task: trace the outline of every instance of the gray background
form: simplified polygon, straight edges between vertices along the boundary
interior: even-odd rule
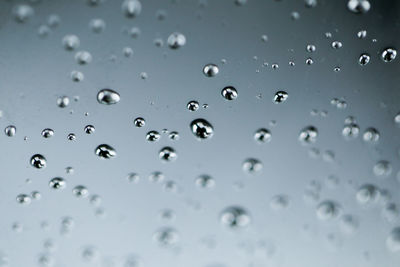
[[[243,6],[236,6],[233,0],[199,2],[190,0],[170,1],[142,0],[142,13],[134,19],[123,17],[120,1],[108,0],[93,8],[82,0],[44,0],[30,4],[36,12],[27,23],[16,23],[11,9],[22,1],[2,1],[0,6],[0,90],[1,130],[11,124],[17,127],[16,137],[0,136],[0,212],[0,248],[5,266],[39,266],[39,258],[44,254],[53,259],[56,266],[123,266],[130,255],[137,255],[145,266],[239,267],[244,266],[400,266],[400,254],[391,252],[386,248],[385,241],[390,231],[400,224],[399,220],[388,224],[381,216],[383,203],[365,209],[355,201],[356,188],[365,183],[372,183],[390,192],[393,202],[399,204],[399,182],[395,179],[399,168],[399,129],[392,120],[400,110],[400,59],[384,64],[379,53],[386,47],[400,48],[399,1],[371,1],[371,10],[363,15],[352,14],[347,8],[347,1],[319,1],[315,8],[307,8],[303,1],[250,0]],[[315,211],[317,202],[330,198],[341,204],[344,214],[353,214],[359,221],[359,228],[352,236],[340,231],[338,219],[325,222],[318,221]],[[363,143],[361,136],[349,142],[341,134],[345,117],[355,116],[362,132],[371,125],[380,131],[380,142],[374,146]],[[219,213],[229,205],[240,205],[247,209],[252,219],[248,228],[232,231],[220,224]],[[76,63],[73,52],[66,51],[60,42],[66,34],[76,34],[82,43],[77,50],[88,50],[94,61],[84,67]],[[197,141],[190,131],[189,124],[195,118],[205,118],[213,124],[215,132],[211,140]],[[152,238],[154,232],[165,226],[173,227],[179,234],[179,242],[172,248],[159,247]],[[87,186],[91,195],[100,194],[105,217],[99,217],[88,199],[77,199],[70,190],[80,184]],[[160,170],[180,187],[177,193],[165,192],[163,185],[149,182],[148,175]],[[120,92],[121,102],[108,107],[96,101],[97,91],[108,87]],[[300,129],[313,124],[319,131],[317,142],[311,146],[303,146],[297,140]],[[253,156],[264,162],[262,173],[253,177],[242,172],[242,161]],[[148,143],[145,138],[147,131],[165,129],[180,132],[180,140],[172,142],[165,133],[157,143]],[[38,28],[52,14],[58,14],[62,22],[45,38],[38,37]],[[313,179],[321,184],[320,201],[310,204],[303,200],[304,191]],[[390,160],[393,170],[389,177],[380,180],[373,175],[373,165],[380,160]],[[115,159],[102,160],[94,155],[95,146],[104,143],[114,146],[118,155]],[[203,173],[212,175],[217,183],[213,190],[205,191],[195,187],[194,178]],[[286,210],[275,211],[269,207],[269,200],[276,194],[287,194],[291,202]],[[177,31],[186,35],[186,46],[172,51],[165,42],[168,36]],[[272,131],[272,142],[260,145],[253,140],[253,132],[262,126]],[[25,207],[14,200],[18,194],[34,191],[39,190],[43,196]],[[174,147],[178,155],[176,162],[162,163],[157,152],[166,145]],[[47,157],[47,168],[40,170],[31,168],[29,158],[38,152]],[[308,156],[310,148],[335,152],[334,162]],[[50,190],[47,182],[56,175],[67,179],[67,188],[61,191]],[[226,101],[219,93],[226,85],[236,86],[239,95],[236,101]],[[92,18],[101,18],[107,23],[104,32],[95,35],[88,26]],[[61,220],[66,216],[74,218],[75,226],[68,236],[60,234]],[[214,78],[204,77],[202,67],[209,62],[219,65],[220,73]],[[82,259],[82,251],[89,246],[95,247],[100,256],[89,262]],[[277,90],[286,90],[290,96],[285,103],[274,105],[272,98]],[[173,222],[160,221],[159,212],[167,207],[177,214]],[[192,99],[209,107],[190,113],[185,105]],[[331,98],[344,98],[349,106],[341,111],[330,104]],[[324,182],[330,174],[340,178],[339,186],[332,190]],[[364,52],[370,53],[371,62],[364,67],[358,66],[358,56]],[[71,104],[63,110],[56,105],[57,97],[70,96]],[[71,70],[83,71],[85,80],[76,84],[70,77]],[[136,184],[127,183],[126,175],[131,172],[139,173],[141,180]],[[140,28],[141,34],[136,40],[123,31],[135,26]],[[139,116],[146,118],[145,128],[135,128],[132,120]],[[56,134],[50,139],[42,138],[41,130],[52,127]],[[96,126],[96,133],[87,136],[82,129],[88,124]],[[57,245],[55,250],[47,251],[42,244],[49,239]],[[123,56],[122,49],[131,46],[135,53],[130,59]],[[328,111],[327,117],[309,115],[312,109]],[[156,19],[157,10],[165,10],[168,16],[162,22]],[[358,39],[356,35],[361,28],[369,31],[366,39]],[[331,46],[331,41],[340,40],[344,46],[336,51]],[[164,47],[155,47],[154,38],[163,38]],[[317,49],[313,54],[306,51],[307,44],[315,44]],[[24,225],[20,233],[11,229],[14,223]],[[68,133],[76,133],[77,139],[72,142],[67,140]],[[74,167],[74,175],[64,173],[67,166]],[[293,11],[299,12],[300,20],[290,19]],[[311,56],[315,63],[309,67],[304,61]],[[148,72],[147,80],[140,79],[140,72]],[[267,43],[260,40],[263,34],[269,35]],[[275,71],[270,67],[273,62],[280,65]],[[325,38],[325,32],[332,32],[332,39]],[[45,229],[40,226],[44,221],[50,226]],[[289,66],[288,61],[295,61],[295,67]],[[333,72],[338,65],[341,72]],[[277,125],[269,126],[272,119]]]

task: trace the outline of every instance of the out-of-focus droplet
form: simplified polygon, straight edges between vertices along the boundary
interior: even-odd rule
[[[95,150],[95,154],[99,157],[103,159],[108,159],[115,158],[117,155],[116,150],[112,147],[106,144],[102,144],[98,146],[97,147]]]
[[[43,155],[37,154],[36,154],[32,156],[30,160],[30,164],[34,167],[38,169],[41,169],[46,167],[47,161],[46,163],[46,159]]]
[[[380,190],[374,185],[370,184],[367,184],[363,185],[357,190],[356,195],[357,202],[361,204],[366,204],[377,203],[380,197]]]
[[[393,228],[386,240],[386,244],[389,251],[394,252],[400,252],[400,227]]]
[[[209,175],[205,174],[199,176],[195,179],[195,183],[199,188],[206,189],[210,189],[214,188],[215,184],[215,181],[213,177]]]
[[[360,130],[359,126],[357,124],[353,123],[345,124],[342,130],[342,134],[345,138],[350,140],[351,139],[357,138],[359,134]]]
[[[140,117],[138,117],[134,119],[134,125],[139,128],[145,126],[146,122],[144,118]]]
[[[89,191],[86,187],[82,185],[77,185],[79,186],[75,186],[72,190],[73,195],[79,198],[84,198],[88,196],[89,195]]]
[[[277,211],[280,210],[286,209],[289,205],[289,197],[285,195],[276,195],[272,197],[269,204],[271,208],[272,209]]]
[[[191,122],[190,127],[193,134],[199,139],[207,139],[212,137],[214,132],[213,126],[206,120],[204,119],[196,119]]]
[[[253,175],[258,174],[262,171],[263,167],[263,165],[261,161],[255,158],[247,158],[242,164],[242,168],[245,173],[251,174]]]
[[[311,44],[309,44],[308,46],[307,44],[306,50],[309,52],[315,52],[316,50],[316,46]]]
[[[322,202],[317,206],[316,211],[317,218],[321,220],[326,220],[330,219],[337,218],[341,212],[341,208],[340,207],[336,202],[330,200],[326,200]]]
[[[17,203],[24,205],[29,205],[31,202],[31,197],[25,194],[19,194],[16,198]]]
[[[77,64],[84,65],[89,64],[92,60],[92,55],[87,51],[78,51],[75,55],[75,60],[79,63]]]
[[[99,33],[103,32],[106,26],[106,24],[103,19],[92,19],[89,24],[89,28],[95,33]]]
[[[142,8],[141,2],[137,0],[124,0],[121,7],[122,11],[125,16],[129,18],[133,18],[139,15],[140,15]]]
[[[237,206],[231,206],[226,208],[221,212],[220,216],[220,220],[221,224],[229,228],[230,229],[238,229],[246,227],[251,223],[251,218],[248,212],[244,208]]]
[[[390,175],[392,171],[392,167],[389,161],[383,160],[379,160],[373,167],[373,173],[378,177],[386,177]]]
[[[235,88],[231,86],[226,86],[228,87],[223,88],[221,92],[221,95],[227,100],[234,100],[238,97],[238,93],[236,89]]]
[[[177,49],[185,45],[186,43],[186,38],[182,33],[174,32],[168,38],[167,42],[170,48],[173,49]]]
[[[28,21],[34,14],[34,10],[30,5],[24,4],[18,4],[20,5],[16,5],[13,9],[13,14],[16,21],[20,23],[24,23]]]
[[[359,39],[363,39],[367,37],[367,31],[365,30],[361,30],[357,32],[357,36]]]
[[[362,54],[359,58],[359,61],[358,61],[361,66],[364,66],[368,64],[370,60],[370,56],[367,54],[366,53]]]
[[[162,182],[165,178],[164,174],[162,172],[156,171],[152,173],[149,176],[149,180],[152,182],[158,183]]]
[[[370,143],[374,143],[378,142],[379,138],[380,138],[380,134],[378,130],[372,127],[368,128],[367,128],[363,134],[363,140],[366,142]]]
[[[69,97],[65,96],[62,96],[57,99],[57,103],[58,107],[63,108],[67,107],[68,106],[70,102]]]
[[[75,70],[71,72],[70,76],[72,80],[72,81],[76,82],[80,82],[84,80],[84,74],[82,72],[78,71],[75,71]]]
[[[333,41],[331,45],[332,47],[332,48],[336,49],[340,49],[342,47],[342,43],[339,41],[334,41],[334,43]]]
[[[254,139],[259,143],[266,143],[270,142],[272,137],[271,132],[267,129],[263,128],[259,128],[254,134]]]
[[[369,11],[371,7],[369,0],[349,0],[347,6],[350,11],[354,13],[365,13]]]
[[[68,50],[74,50],[78,48],[80,44],[80,39],[75,35],[67,35],[62,39],[62,43],[65,49]]]
[[[12,137],[16,135],[16,127],[12,125],[8,125],[10,126],[7,126],[4,130],[5,135],[9,137]]]
[[[156,242],[160,245],[163,246],[172,246],[179,242],[179,236],[178,232],[174,229],[172,228],[166,227],[161,229],[160,229],[154,233],[153,237]]]
[[[381,53],[381,57],[384,62],[391,62],[395,59],[397,55],[397,51],[393,48],[387,48]]]
[[[50,180],[49,185],[50,188],[58,190],[59,189],[64,189],[66,187],[66,183],[65,179],[64,179],[60,177],[55,177]]]
[[[277,104],[285,102],[288,98],[289,96],[287,92],[283,91],[279,91],[275,93],[273,100],[274,103]]]
[[[317,140],[318,135],[318,131],[316,127],[312,126],[307,126],[300,131],[299,136],[298,138],[300,142],[304,144],[308,144],[315,143]]]
[[[204,66],[203,71],[204,75],[208,77],[212,77],[216,76],[219,72],[219,69],[217,65],[213,64],[208,64]]]
[[[120,95],[116,91],[109,89],[103,89],[99,91],[97,95],[97,101],[102,104],[109,105],[115,104],[119,102],[120,100]]]
[[[131,172],[133,173],[129,173],[127,176],[127,178],[128,182],[133,183],[138,183],[140,179],[140,177],[137,173]]]
[[[162,161],[167,162],[171,162],[176,160],[177,158],[177,154],[173,148],[171,147],[163,147],[159,152],[159,157]]]
[[[357,230],[359,226],[359,222],[355,216],[347,214],[340,217],[339,226],[341,230],[341,231],[347,234],[352,234],[357,231]]]

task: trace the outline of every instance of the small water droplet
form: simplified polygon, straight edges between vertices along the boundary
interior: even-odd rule
[[[97,95],[97,101],[102,104],[109,105],[118,103],[120,100],[120,96],[116,91],[109,89],[103,89],[99,91]]]
[[[226,208],[221,212],[220,216],[220,220],[221,224],[231,229],[238,229],[246,227],[251,223],[251,218],[249,214],[244,208],[237,206],[231,206]]]
[[[186,43],[186,37],[182,34],[177,32],[173,32],[168,38],[167,42],[170,48],[173,49],[177,49],[185,45]]]
[[[219,72],[219,69],[217,65],[213,64],[208,64],[204,66],[203,71],[204,75],[208,77],[212,77],[216,76]]]
[[[38,169],[40,169],[45,168],[47,163],[45,157],[39,154],[36,154],[32,156],[30,160],[30,164],[34,167]]]
[[[287,92],[283,91],[279,91],[275,93],[273,100],[274,103],[277,104],[285,102],[288,98],[289,96]]]
[[[234,100],[238,97],[238,93],[236,89],[235,88],[231,86],[226,86],[228,87],[223,88],[221,92],[221,95],[227,100]]]
[[[66,182],[63,178],[59,177],[55,177],[50,180],[49,185],[50,188],[58,190],[59,189],[64,189],[66,186]]]

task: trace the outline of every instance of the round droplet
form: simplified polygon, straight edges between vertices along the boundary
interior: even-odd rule
[[[389,161],[383,160],[381,160],[376,163],[373,168],[373,173],[378,177],[386,177],[390,175],[392,171],[392,167]]]
[[[186,37],[182,34],[177,32],[173,32],[168,38],[167,42],[170,48],[173,49],[177,49],[185,45],[186,43]]]
[[[45,157],[39,154],[36,154],[32,156],[30,160],[30,164],[34,167],[38,169],[41,169],[46,167],[46,161]]]
[[[133,173],[129,173],[127,176],[127,178],[128,182],[133,183],[138,183],[140,179],[140,177],[137,173],[131,172]]]
[[[88,196],[89,195],[89,191],[88,190],[85,186],[81,185],[77,185],[79,186],[75,186],[72,191],[73,195],[79,198],[84,198]]]
[[[378,202],[378,201],[380,197],[380,191],[375,185],[369,184],[364,184],[366,185],[362,185],[357,191],[356,196],[358,203],[363,204],[369,204]]]
[[[238,93],[236,89],[235,88],[231,86],[226,86],[228,87],[223,88],[221,92],[221,95],[227,100],[234,100],[238,97]]]
[[[75,71],[75,70],[71,72],[70,76],[72,80],[72,81],[76,82],[80,82],[84,80],[84,74],[82,72],[78,71]]]
[[[264,128],[259,128],[254,134],[254,138],[256,142],[261,143],[267,143],[271,141],[272,136],[269,130]]]
[[[24,23],[28,21],[34,14],[34,10],[30,5],[22,4],[18,4],[20,5],[16,5],[13,9],[13,14],[17,22],[22,23]]]
[[[69,99],[70,98],[66,96],[62,96],[57,99],[57,103],[58,107],[63,108],[67,107],[68,106],[70,101]]]
[[[145,120],[144,118],[138,117],[139,118],[135,118],[134,121],[134,125],[139,128],[145,126],[146,121]]]
[[[19,194],[16,198],[17,203],[24,205],[27,205],[31,203],[31,197],[25,194]]]
[[[89,28],[95,33],[100,33],[105,30],[106,24],[103,19],[101,19],[92,19],[89,24]]]
[[[52,129],[48,128],[47,128],[43,130],[41,134],[44,138],[49,138],[53,136],[54,135],[54,131]]]
[[[150,142],[155,142],[159,140],[161,136],[159,133],[160,132],[154,131],[149,131],[146,135],[146,140]]]
[[[317,218],[321,220],[326,220],[336,218],[338,217],[341,211],[341,209],[339,205],[335,202],[328,200],[322,202],[317,206],[316,211]]]
[[[165,246],[170,246],[174,245],[179,241],[179,237],[178,233],[175,229],[167,227],[165,228],[163,228],[155,232],[153,236],[154,240],[160,245]]]
[[[7,126],[4,130],[6,136],[11,137],[15,136],[16,134],[16,127],[12,125],[8,125],[10,126]]]
[[[331,45],[332,47],[332,48],[336,49],[340,49],[342,47],[342,43],[339,41],[334,41],[334,43],[333,41]]]
[[[359,63],[362,67],[363,66],[368,64],[370,60],[370,56],[369,55],[364,53],[365,54],[362,54],[359,58]]]
[[[318,135],[318,131],[316,127],[312,126],[307,126],[300,131],[299,136],[298,138],[300,142],[304,144],[308,144],[315,143],[317,140]]]
[[[284,91],[279,91],[275,93],[273,100],[274,103],[278,104],[283,102],[287,100],[288,96],[288,94]]]
[[[95,132],[95,127],[92,125],[89,125],[85,126],[84,130],[86,134],[91,134]]]
[[[390,233],[386,240],[386,244],[388,249],[392,252],[400,252],[400,227],[395,227]]]
[[[397,55],[397,51],[393,48],[387,48],[382,52],[381,57],[384,62],[389,62],[393,61],[396,57]]]
[[[204,174],[199,176],[195,179],[195,183],[199,188],[206,189],[210,189],[214,188],[215,184],[215,181],[213,177],[209,175]]]
[[[188,110],[191,111],[197,111],[199,107],[199,103],[198,102],[193,100],[193,101],[188,102],[187,107]],[[399,123],[400,121],[400,115],[399,117]]]
[[[366,38],[367,34],[367,31],[365,30],[360,30],[359,32],[358,30],[357,36],[359,39],[363,39]]]
[[[204,119],[196,119],[191,122],[190,127],[193,134],[199,139],[207,139],[212,137],[214,132],[213,126],[206,120]]]
[[[106,144],[100,144],[95,150],[95,154],[99,157],[103,159],[110,159],[116,157],[116,152],[114,148]]]
[[[379,138],[380,138],[380,134],[378,130],[374,128],[370,127],[371,128],[367,128],[363,134],[363,140],[366,142],[370,143],[374,143],[378,142]]]
[[[369,2],[369,0],[349,0],[347,6],[350,11],[356,13],[365,13],[369,11],[371,6]]]
[[[141,2],[137,0],[124,0],[121,7],[122,11],[125,16],[129,18],[133,18],[137,16],[141,13],[142,5],[141,7]]]
[[[170,139],[176,141],[177,139],[178,141],[180,137],[178,132],[174,131],[172,131],[172,133],[171,131],[169,135],[168,135]]]
[[[316,46],[314,45],[309,44],[308,46],[307,44],[306,50],[309,52],[315,52],[316,50]]]
[[[276,210],[281,210],[286,209],[289,205],[289,197],[285,195],[277,195],[273,197],[272,198],[269,204],[271,208],[271,209]]]
[[[120,100],[120,96],[116,91],[109,89],[103,89],[99,91],[97,95],[97,101],[102,104],[109,105],[118,103]]]
[[[67,35],[62,39],[62,43],[65,49],[68,50],[74,50],[79,47],[80,43],[80,42],[79,38],[75,35]]]
[[[49,185],[50,188],[58,190],[59,189],[64,189],[66,186],[66,182],[63,178],[59,177],[55,177],[50,180]]]
[[[232,206],[223,210],[220,215],[220,220],[222,224],[223,225],[231,229],[238,229],[246,227],[251,223],[251,218],[249,214],[244,208],[236,206]]]
[[[67,135],[67,139],[70,141],[75,141],[76,139],[76,135],[73,133],[71,133]]]
[[[353,139],[358,137],[359,133],[360,130],[358,125],[354,123],[350,123],[345,125],[342,131],[342,135],[347,139]]]
[[[159,152],[159,157],[162,161],[167,162],[171,162],[176,160],[177,158],[177,154],[173,148],[169,147],[163,147]]]
[[[84,65],[88,64],[92,61],[92,57],[90,53],[87,51],[80,51],[75,54],[75,59],[78,63],[79,64]]]
[[[152,182],[158,183],[162,182],[165,178],[164,174],[158,171],[156,171],[152,173],[149,176],[149,180]]]
[[[203,71],[204,75],[208,77],[212,77],[216,76],[219,72],[219,69],[217,65],[213,64],[208,64],[204,66]]]
[[[254,175],[259,173],[262,171],[263,167],[263,165],[261,161],[257,159],[253,158],[248,158],[243,162],[242,167],[243,171],[246,173]]]

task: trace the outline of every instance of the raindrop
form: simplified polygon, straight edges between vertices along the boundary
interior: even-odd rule
[[[149,131],[146,135],[146,140],[151,142],[155,142],[159,140],[161,136],[160,136],[159,132],[155,131]]]
[[[263,165],[261,161],[257,159],[253,158],[247,158],[242,164],[242,168],[245,173],[252,174],[252,175],[257,174],[261,172],[263,168]]]
[[[196,101],[193,100],[189,102],[188,101],[187,108],[190,111],[197,111],[199,107],[199,103]],[[400,122],[400,114],[399,116],[399,124]]]
[[[395,227],[390,233],[386,240],[386,244],[388,249],[392,252],[400,252],[400,227]]]
[[[110,159],[116,157],[116,152],[114,148],[106,144],[102,144],[98,146],[97,147],[95,150],[95,154],[99,157],[103,159]]]
[[[342,43],[339,41],[334,41],[334,43],[333,41],[331,45],[332,47],[332,48],[336,49],[340,49],[342,47]]]
[[[380,191],[375,185],[369,184],[364,184],[366,185],[362,185],[358,190],[356,194],[356,198],[359,204],[367,204],[374,203],[378,202],[378,201],[380,197]]]
[[[316,211],[317,218],[321,220],[325,220],[332,219],[338,217],[341,211],[341,210],[340,206],[336,203],[332,201],[328,200],[322,202],[317,206]]]
[[[169,137],[170,139],[176,141],[177,139],[178,141],[180,137],[178,132],[174,131],[172,131],[169,135]]]
[[[280,210],[286,209],[289,205],[289,200],[288,196],[284,195],[277,195],[273,197],[272,198],[269,204],[271,208],[272,209],[277,211]]]
[[[231,86],[226,86],[228,87],[223,88],[221,92],[221,95],[227,100],[234,100],[238,97],[238,93],[236,89],[235,88]]]
[[[75,141],[76,139],[76,135],[73,133],[71,133],[67,135],[67,139],[70,141]]]
[[[271,141],[272,136],[269,130],[264,128],[259,128],[254,134],[254,139],[259,143],[267,143]]]
[[[251,218],[249,214],[244,208],[236,206],[232,206],[223,210],[220,215],[220,220],[221,224],[231,229],[238,229],[246,227],[251,223]]]
[[[49,187],[53,189],[64,189],[66,186],[66,182],[63,178],[59,177],[54,177],[56,178],[52,178],[49,183]]]
[[[177,49],[185,45],[186,43],[186,37],[182,34],[177,32],[173,32],[168,38],[167,42],[170,48],[173,49]]]
[[[211,189],[215,187],[215,181],[213,177],[209,175],[204,174],[199,176],[195,179],[195,183],[199,188],[204,189]]]
[[[100,33],[105,30],[106,24],[103,19],[101,19],[92,19],[89,24],[89,28],[95,33]]]
[[[95,132],[95,127],[92,125],[89,125],[85,126],[84,130],[86,134],[91,134]]]
[[[216,76],[219,72],[219,69],[217,65],[213,64],[208,64],[204,66],[203,71],[204,75],[208,77],[212,77]]]
[[[348,123],[350,124],[346,124],[342,130],[342,135],[347,139],[352,139],[357,138],[360,130],[358,125],[354,123]]]
[[[80,51],[75,54],[75,59],[79,64],[83,65],[88,64],[92,61],[92,57],[90,53],[87,51]]]
[[[159,152],[159,158],[164,162],[171,162],[176,160],[177,158],[177,154],[173,148],[169,147],[163,147]]]
[[[214,132],[213,126],[207,121],[204,119],[196,119],[191,122],[190,127],[193,134],[199,139],[207,139],[212,137]]]
[[[380,134],[378,130],[374,128],[370,127],[371,128],[367,128],[363,134],[363,140],[366,142],[370,143],[374,143],[378,142],[379,138],[380,138]]]
[[[120,96],[116,91],[109,89],[103,89],[99,91],[97,95],[97,101],[102,104],[109,105],[118,103],[120,100]]]
[[[347,6],[350,11],[356,13],[365,13],[369,11],[371,6],[369,2],[369,0],[349,0]]]
[[[300,131],[299,136],[298,138],[300,142],[304,144],[308,144],[315,143],[317,139],[318,135],[318,131],[316,127],[312,126],[307,126]]]
[[[378,177],[385,177],[390,175],[392,171],[392,167],[390,163],[391,162],[389,162],[385,160],[380,160],[382,161],[378,161],[373,167],[373,173]]]
[[[146,121],[145,120],[144,118],[138,117],[139,118],[135,118],[134,121],[134,125],[139,128],[145,126]]]
[[[73,195],[79,198],[84,198],[88,196],[89,195],[89,191],[88,190],[85,186],[81,185],[77,185],[79,186],[75,186],[72,191]]]
[[[315,52],[316,50],[316,46],[314,45],[309,44],[308,46],[307,44],[306,50],[309,52]]]
[[[41,169],[46,167],[46,161],[45,157],[39,154],[36,154],[32,156],[30,160],[30,164],[34,167],[38,169]]]
[[[396,57],[397,55],[397,51],[393,48],[387,48],[382,52],[381,57],[384,62],[389,62],[393,61]]]
[[[162,182],[165,178],[164,174],[158,171],[156,171],[152,173],[149,176],[149,180],[152,182],[158,183]]]
[[[13,14],[17,22],[22,23],[24,23],[28,21],[34,14],[34,10],[31,6],[24,4],[18,4],[20,5],[16,5],[13,9]]]
[[[31,197],[25,194],[21,194],[17,196],[16,199],[17,203],[24,205],[27,205],[31,203]]]
[[[362,67],[363,66],[368,64],[370,60],[370,56],[369,55],[364,53],[365,54],[362,54],[359,58],[359,63]]]
[[[44,138],[49,138],[53,136],[54,135],[54,131],[52,129],[48,128],[47,128],[43,130],[41,134]]]
[[[15,136],[16,134],[16,127],[12,125],[8,125],[10,126],[7,126],[4,130],[6,136],[11,137]]]
[[[72,81],[76,82],[80,82],[84,80],[84,74],[82,72],[78,71],[75,71],[75,70],[71,72],[70,76],[72,80]]]
[[[68,50],[74,50],[79,47],[80,43],[80,42],[79,38],[75,35],[67,35],[62,39],[62,43],[65,49]]]
[[[179,241],[179,237],[178,233],[175,229],[167,227],[165,228],[163,228],[155,232],[153,236],[154,239],[159,245],[164,246],[170,246],[174,245]]]
[[[357,33],[357,37],[360,39],[362,39],[366,38],[367,34],[367,31],[365,30],[361,30]]]
[[[57,103],[58,107],[63,108],[67,107],[68,106],[70,101],[69,99],[70,98],[66,96],[62,96],[57,99]]]
[[[273,100],[274,103],[277,104],[284,102],[287,100],[288,96],[287,92],[283,91],[279,91],[275,93]]]
[[[342,231],[343,232],[347,234],[352,234],[357,231],[357,230],[359,226],[359,221],[352,215],[346,214],[341,217],[339,222],[339,226]]]
[[[141,4],[141,2],[137,0],[124,0],[124,2],[122,4],[121,8],[124,15],[129,18],[133,18],[139,15],[140,15],[142,7]]]
[[[140,177],[137,173],[131,172],[133,173],[129,173],[126,178],[127,178],[128,182],[133,183],[138,183],[140,179]]]

